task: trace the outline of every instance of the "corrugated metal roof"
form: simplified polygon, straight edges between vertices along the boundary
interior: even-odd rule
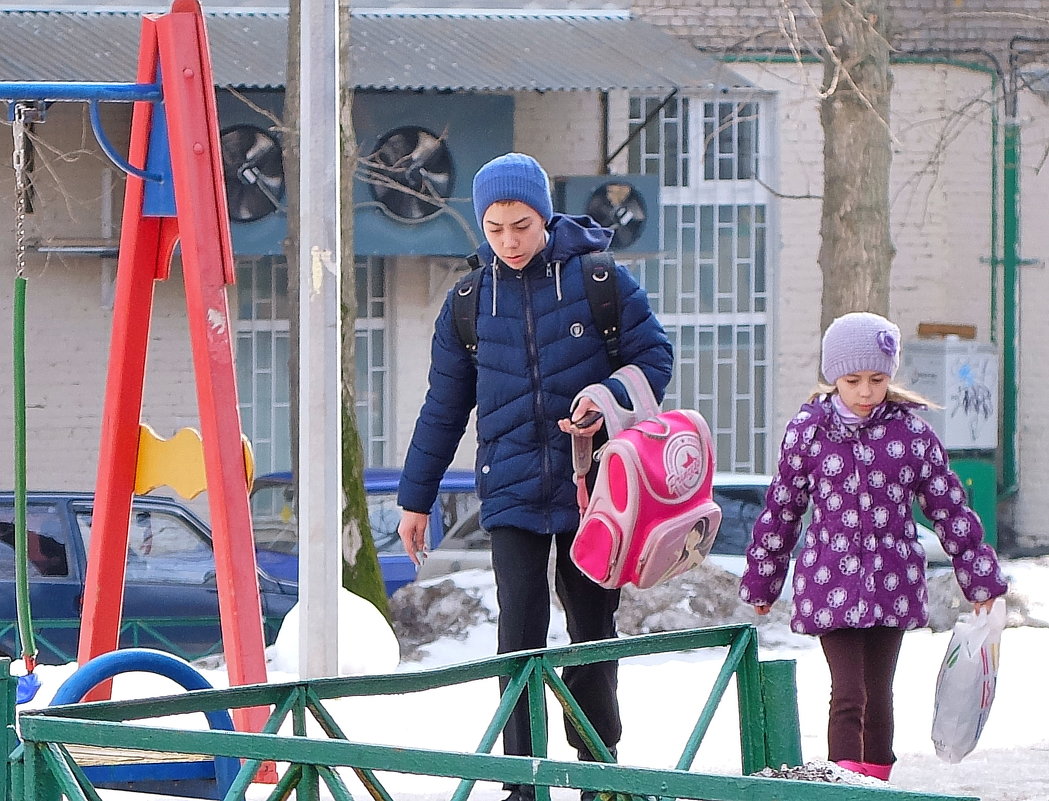
[[[478,91],[635,90],[707,89],[749,85],[728,68],[654,26],[618,15],[500,13],[396,12],[355,12],[351,25],[352,77],[357,88]],[[0,81],[133,81],[140,35],[140,18],[135,12],[98,10],[28,11],[0,10]],[[287,12],[270,10],[207,12],[207,27],[217,85],[266,88],[284,85],[287,55]]]
[[[0,80],[9,81],[100,81],[129,82],[135,79],[141,30],[141,15],[133,12],[93,11],[5,11],[0,12]],[[216,85],[259,88],[284,86],[287,58],[287,14],[283,12],[207,14],[206,22]]]
[[[741,78],[684,42],[651,25],[617,16],[527,15],[459,15],[436,13],[395,14],[357,13],[351,23],[354,81],[361,88],[446,89],[488,91],[627,89],[665,91],[676,88],[714,88],[726,85],[748,85]]]

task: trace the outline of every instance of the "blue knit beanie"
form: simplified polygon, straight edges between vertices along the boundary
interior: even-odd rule
[[[882,316],[866,312],[852,312],[835,319],[827,329],[823,337],[821,369],[825,379],[832,384],[840,377],[860,371],[872,371],[886,374],[893,379],[900,365],[900,331],[897,326]]]
[[[546,172],[532,156],[519,153],[509,153],[491,160],[479,169],[473,180],[473,203],[478,226],[482,227],[484,214],[492,203],[500,201],[520,201],[532,208],[542,217],[545,223],[549,222],[553,214],[553,208],[548,177]]]

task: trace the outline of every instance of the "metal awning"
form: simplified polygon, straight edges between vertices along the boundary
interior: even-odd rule
[[[354,11],[351,26],[351,76],[358,89],[506,92],[627,89],[637,91],[712,90],[750,85],[724,65],[659,28],[618,13],[529,12],[371,11]],[[128,81],[134,79],[140,33],[139,13],[98,9],[30,11],[0,10],[0,81]],[[276,88],[285,84],[287,53],[287,12],[273,9],[237,9],[206,13],[216,84],[248,88]]]
[[[720,63],[653,25],[616,15],[528,14],[476,14],[357,12],[351,24],[354,83],[360,88],[441,89],[468,91],[545,91],[622,89],[661,92],[677,89],[709,90],[750,84]]]

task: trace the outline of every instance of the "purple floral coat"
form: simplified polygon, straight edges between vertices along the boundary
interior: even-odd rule
[[[913,410],[914,405],[885,401],[854,429],[845,425],[826,395],[805,405],[787,426],[776,474],[767,492],[765,509],[755,525],[739,596],[751,605],[771,605],[780,595],[806,510],[811,503],[814,512],[794,568],[792,630],[816,636],[832,629],[882,626],[911,629],[928,625],[928,607],[924,551],[918,540],[910,507],[916,498],[951,558],[957,579],[966,598],[975,603],[1001,595],[1008,589],[993,549],[983,542],[983,525],[972,509],[935,433]]]

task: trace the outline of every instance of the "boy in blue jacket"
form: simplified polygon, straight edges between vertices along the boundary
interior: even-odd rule
[[[437,319],[432,343],[429,386],[406,457],[397,501],[403,510],[399,533],[405,549],[416,564],[424,553],[428,512],[436,499],[439,481],[453,458],[472,409],[477,406],[476,472],[482,525],[490,534],[499,608],[498,653],[546,647],[551,603],[547,572],[551,543],[556,543],[555,588],[566,614],[568,632],[573,643],[613,638],[620,591],[604,589],[585,577],[569,559],[569,549],[580,519],[572,476],[571,433],[594,434],[603,426],[600,420],[582,429],[569,418],[569,405],[582,387],[603,381],[620,396],[620,384],[608,380],[614,369],[586,297],[580,256],[607,249],[613,233],[588,218],[554,214],[546,172],[531,156],[512,152],[486,163],[473,178],[473,205],[486,241],[477,252],[484,270],[478,290],[477,351],[473,358],[457,335],[450,292]],[[672,350],[662,326],[652,313],[646,294],[626,268],[616,264],[622,362],[640,366],[660,401],[671,376]],[[615,661],[565,668],[563,678],[605,744],[614,751],[621,734]],[[519,702],[502,734],[505,754],[531,756],[531,735],[526,705]],[[583,760],[595,759],[573,728],[566,724],[567,739]],[[514,784],[506,801],[532,801],[534,787]],[[573,415],[580,422],[592,406],[585,399]],[[593,791],[583,791],[582,801],[594,798]]]

